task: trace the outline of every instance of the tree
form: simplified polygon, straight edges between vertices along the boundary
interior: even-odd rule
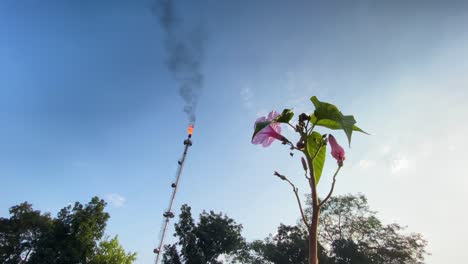
[[[176,245],[167,245],[164,247],[165,253],[163,256],[163,263],[168,264],[182,264],[182,263],[179,256]]]
[[[350,263],[391,264],[401,264],[399,263],[412,264],[423,263],[426,252],[427,241],[423,239],[422,235],[417,233],[404,234],[404,229],[401,225],[394,223],[386,225],[381,222],[377,217],[375,211],[371,211],[364,195],[360,194],[356,195],[344,195],[330,198],[329,202],[322,207],[321,214],[321,223],[319,227],[320,234],[319,241],[328,251],[331,256],[335,258],[335,263],[344,264]],[[310,206],[305,212],[311,214]]]
[[[304,224],[307,228],[309,239],[309,264],[318,264],[318,231],[320,211],[322,207],[332,195],[336,181],[337,176],[344,163],[345,157],[345,151],[337,142],[334,136],[330,134],[321,134],[313,129],[320,126],[333,130],[343,130],[350,145],[353,131],[357,131],[363,133],[367,133],[355,125],[356,121],[353,115],[344,115],[335,105],[325,102],[319,101],[317,97],[313,96],[310,99],[315,108],[314,112],[310,114],[303,113],[299,115],[298,123],[290,124],[295,113],[290,109],[286,109],[280,114],[275,111],[270,112],[268,116],[257,119],[254,126],[254,132],[252,138],[252,144],[260,144],[264,147],[268,147],[275,140],[281,141],[283,145],[288,146],[291,151],[296,151],[302,156],[301,161],[304,174],[310,188],[312,213],[306,217],[303,210],[298,190],[289,178],[275,171],[274,175],[287,182],[291,187],[296,197],[299,208]],[[329,142],[332,157],[336,159],[338,167],[332,177],[333,181],[329,191],[325,198],[320,201],[317,187],[323,171],[326,155],[326,149]],[[297,143],[294,143],[281,134],[281,124],[286,124],[293,128],[299,137]],[[293,152],[289,155],[294,156]]]
[[[320,226],[319,225],[320,235],[318,246],[318,260],[320,264],[419,264],[424,262],[425,250],[427,243],[420,234],[413,233],[409,234],[403,233],[404,229],[399,225],[394,223],[387,225],[383,224],[376,216],[375,212],[370,210],[366,198],[362,195],[344,195],[331,198],[327,204],[322,207]],[[241,263],[256,264],[307,264],[309,260],[308,234],[307,229],[301,221],[297,226],[288,226],[281,224],[275,236],[269,236],[264,241],[259,240],[251,242],[238,257]],[[308,215],[312,214],[310,206],[304,211]]]
[[[116,235],[115,237],[110,240],[104,240],[100,242],[95,254],[90,264],[113,264],[117,263],[122,264],[129,264],[133,263],[136,259],[136,253],[132,253],[130,252],[126,253],[122,246],[120,244]]]
[[[109,218],[109,214],[103,211],[106,205],[105,200],[101,200],[97,197],[93,197],[89,203],[84,205],[76,201],[73,207],[70,205],[60,210],[56,219],[54,219],[54,227],[52,233],[42,237],[40,246],[31,257],[32,260],[37,262],[68,263],[86,263],[91,260],[97,247],[97,243],[103,236],[107,221]]]
[[[354,263],[369,264],[373,263],[371,259],[362,252],[359,247],[353,240],[349,239],[340,239],[332,242],[332,251],[334,255],[333,259],[333,263],[340,264],[350,264]]]
[[[175,224],[175,232],[174,236],[178,237],[178,241],[175,245],[166,246],[163,258],[163,262],[167,264],[172,263],[181,263],[181,259],[186,264],[213,264],[222,263],[217,259],[222,255],[226,255],[235,254],[240,251],[245,243],[241,235],[242,225],[237,224],[234,220],[221,213],[216,214],[212,211],[208,212],[204,211],[199,217],[199,222],[195,223],[191,213],[191,208],[187,205],[181,206],[181,213],[179,217],[179,222]],[[180,248],[180,254],[177,250],[178,245]]]
[[[266,263],[279,264],[307,264],[309,260],[308,233],[307,230],[296,226],[289,226],[280,224],[276,236],[270,236],[263,241],[259,240],[253,242],[249,245],[248,249],[250,253],[247,258],[244,257],[241,263],[262,264]],[[319,244],[318,251],[318,256],[320,264],[325,264],[329,263],[329,258],[324,252],[323,248]]]
[[[38,211],[33,210],[32,205],[26,202],[11,207],[9,211],[11,215],[10,219],[0,218],[0,263],[26,263],[38,248],[42,237],[50,232],[54,226],[49,214],[42,214]]]
[[[52,218],[49,213],[43,214],[39,211],[32,210],[32,205],[25,202],[10,209],[10,218],[0,218],[0,263],[48,263],[52,264],[73,263],[92,263],[96,256],[111,256],[118,251],[118,240],[104,241],[98,244],[99,240],[103,237],[109,214],[103,211],[107,203],[95,196],[88,204],[84,205],[78,202],[73,206],[67,206],[60,211],[56,218]]]

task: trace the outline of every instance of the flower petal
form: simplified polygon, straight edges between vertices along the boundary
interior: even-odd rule
[[[345,159],[345,152],[343,148],[339,145],[333,135],[330,134],[328,137],[328,141],[329,141],[331,148],[331,154],[337,161],[340,166],[342,166]]]
[[[252,140],[253,145],[254,144],[262,144],[263,147],[267,147],[270,146],[275,139],[284,141],[282,140],[286,139],[280,134],[281,132],[281,127],[279,123],[273,123],[265,127],[256,134]],[[262,122],[271,121],[278,116],[279,116],[279,113],[275,111],[271,111],[266,117],[261,117],[256,120],[256,121],[254,126],[255,128],[257,123]]]

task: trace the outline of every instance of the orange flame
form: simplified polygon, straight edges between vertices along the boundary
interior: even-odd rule
[[[188,134],[191,135],[193,134],[193,131],[194,127],[191,123],[188,128]]]

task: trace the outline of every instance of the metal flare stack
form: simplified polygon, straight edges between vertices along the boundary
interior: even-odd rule
[[[172,212],[173,206],[174,201],[177,193],[178,187],[182,172],[188,149],[192,144],[191,138],[193,133],[194,126],[191,123],[188,128],[188,136],[186,140],[182,143],[185,145],[184,151],[182,157],[178,162],[179,166],[178,165],[176,180],[171,185],[173,190],[169,204],[168,209],[163,213],[163,217],[164,221],[162,230],[160,240],[159,246],[152,251],[157,254],[155,264],[159,263],[160,256],[162,255],[163,249],[164,241],[169,224],[171,218],[174,218],[174,213]]]

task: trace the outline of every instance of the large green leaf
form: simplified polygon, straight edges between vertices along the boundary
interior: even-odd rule
[[[253,132],[252,141],[253,139],[258,132],[259,132],[266,127],[272,123],[272,121],[266,121],[262,122],[259,122],[255,124],[254,134]]]
[[[356,122],[354,116],[350,115],[348,116],[342,116],[340,121],[339,122],[341,125],[348,139],[349,145],[351,144],[351,140],[353,129],[353,127]]]
[[[335,105],[328,103],[319,101],[314,95],[311,100],[315,107],[314,113],[311,117],[311,122],[315,124],[333,129],[343,129],[348,139],[349,145],[351,144],[351,139],[353,130],[365,133],[363,130],[355,126],[356,121],[353,115],[344,116]]]
[[[284,123],[288,123],[293,117],[294,116],[294,112],[290,109],[284,109],[282,113],[277,117],[275,119],[276,122]]]
[[[312,123],[316,123],[316,125],[328,128],[333,130],[337,130],[342,129],[342,128],[341,124],[333,120],[327,119],[322,119],[319,121],[317,121],[317,119],[313,113],[310,117],[310,122]],[[360,128],[355,125],[353,125],[353,131],[357,131],[368,135],[370,134],[366,132]]]
[[[318,120],[325,119],[329,119],[333,120],[338,121],[343,115],[338,109],[335,105],[328,103],[319,101],[314,95],[311,99],[311,100],[315,107],[315,116],[316,116]]]
[[[322,135],[317,132],[313,131],[312,134],[307,137],[307,147],[308,155],[312,158],[314,158],[313,162],[314,168],[314,173],[316,184],[318,184],[322,174],[323,168],[325,163],[326,153],[326,146],[323,142]]]

